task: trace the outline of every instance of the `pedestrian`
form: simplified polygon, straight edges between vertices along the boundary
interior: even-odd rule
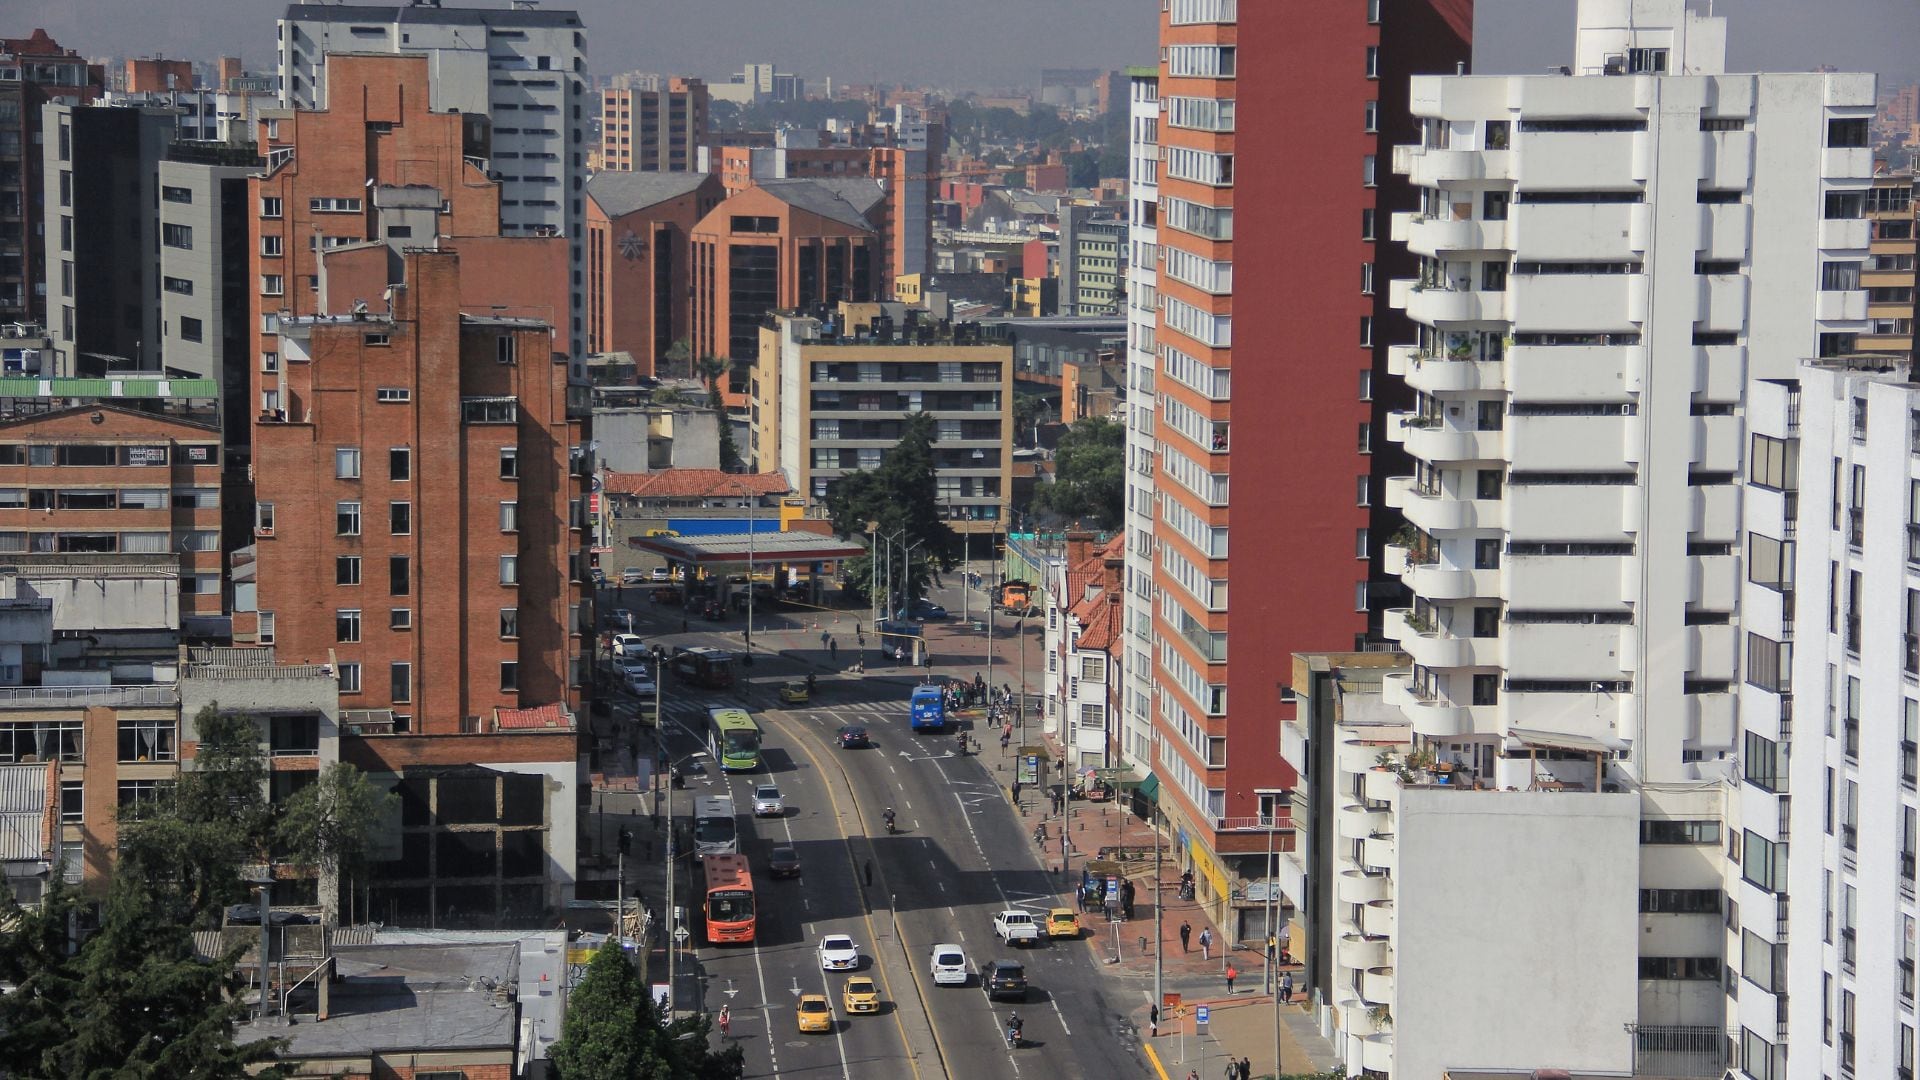
[[[1016,780],[1011,783],[1011,792],[1013,801],[1018,804],[1021,792],[1021,786],[1020,781]]]
[[[865,885],[870,888],[873,883],[873,866],[870,858],[864,861],[864,871]]]
[[[718,1017],[718,1024],[723,1034],[723,1038],[730,1037],[730,1027],[731,1019],[729,1006],[723,1005]]]
[[[1182,943],[1182,948],[1183,954],[1190,951],[1190,941],[1192,930],[1190,923],[1184,921],[1179,928],[1179,936]]]
[[[1190,1070],[1185,1080],[1199,1080],[1197,1070]]]
[[[1158,1005],[1151,1005],[1149,1017],[1150,1021],[1150,1037],[1157,1037],[1157,1030],[1160,1012]]]
[[[823,648],[828,647],[830,642],[830,636],[827,632],[823,631],[820,636],[820,638]]]
[[[1281,975],[1279,983],[1281,1002],[1291,1003],[1293,990],[1292,974],[1288,972]]]
[[[1237,1061],[1229,1058],[1225,1067],[1225,1080],[1238,1080],[1239,1068]]]
[[[1213,939],[1210,927],[1204,927],[1200,932],[1198,938],[1200,944],[1203,952],[1203,960],[1210,960],[1210,948]]]
[[[828,641],[828,646],[830,654],[830,659],[837,661],[837,640],[830,637]]]
[[[1251,1080],[1251,1071],[1252,1067],[1248,1058],[1243,1056],[1239,1063],[1239,1080]]]
[[[1238,974],[1237,968],[1229,961],[1224,972],[1227,992],[1230,996],[1233,992],[1233,986]]]
[[[864,648],[865,642],[865,636],[863,631],[857,629],[856,632],[857,643],[860,648]]]

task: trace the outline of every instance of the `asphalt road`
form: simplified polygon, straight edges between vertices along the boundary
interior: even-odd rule
[[[1044,914],[1058,887],[1043,870],[1024,822],[1006,798],[997,742],[982,733],[986,756],[955,757],[952,735],[916,735],[908,729],[903,687],[823,678],[810,706],[785,712],[774,707],[774,692],[791,665],[763,657],[732,692],[710,695],[669,684],[665,717],[677,757],[696,750],[695,737],[709,703],[750,703],[768,731],[763,772],[691,775],[675,806],[684,816],[696,795],[730,791],[742,813],[742,848],[755,870],[760,913],[755,945],[707,946],[698,939],[683,972],[682,1001],[698,994],[711,1013],[730,1005],[732,1036],[745,1050],[748,1076],[876,1078],[915,1077],[1136,1077],[1148,1074],[1136,1034],[1124,1017],[1124,990],[1101,974],[1098,942],[1056,940],[1025,951],[1003,947],[992,934],[991,913],[1009,906]],[[974,967],[991,957],[1025,962],[1031,992],[1024,1004],[988,1003],[975,978],[966,988],[933,986],[926,970],[930,946],[958,942]],[[886,1004],[879,1015],[847,1016],[839,998],[846,975],[821,971],[815,945],[827,933],[849,933],[862,948],[862,971],[880,983]],[[795,1005],[800,992],[826,992],[835,1009],[832,1035],[797,1033]],[[783,819],[749,818],[752,787],[769,780],[781,786],[789,810]],[[759,872],[776,843],[796,846],[804,863],[799,879],[774,881]],[[833,733],[849,722],[869,728],[875,749],[840,750]],[[1025,1019],[1023,1047],[1009,1051],[1000,1032],[1014,1007]],[[899,834],[886,836],[880,812],[891,804],[898,813]]]

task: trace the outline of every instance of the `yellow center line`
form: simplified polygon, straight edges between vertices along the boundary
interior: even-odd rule
[[[916,994],[920,999],[941,1060],[943,1074],[947,1074],[948,1056],[926,997],[925,990],[913,968],[911,954],[907,952],[903,933],[896,914],[892,917],[896,938],[906,959],[910,976],[914,979]],[[900,1017],[900,999],[892,990],[884,965],[879,964],[876,957],[876,970],[889,998],[895,1001],[896,1006],[892,1015],[911,1070],[916,1078],[920,1076],[912,1046]],[[824,778],[828,772],[807,742],[811,742],[811,733],[803,728],[797,731],[796,743]],[[834,765],[854,804],[854,818],[864,831],[867,826],[844,767],[836,757]],[[869,940],[878,942],[872,919],[873,913],[865,889],[861,886],[860,894]],[[864,881],[851,843],[846,843],[845,850],[856,884]],[[829,780],[825,785],[837,820],[845,816],[834,791],[834,784]],[[885,888],[885,874],[883,866],[880,873],[881,883]],[[871,859],[870,833],[868,848]]]
[[[1153,1045],[1149,1042],[1144,1042],[1143,1046],[1150,1063],[1160,1080],[1171,1080],[1170,1076],[1160,1061]]]

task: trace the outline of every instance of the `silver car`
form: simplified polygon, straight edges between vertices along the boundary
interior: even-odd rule
[[[783,796],[777,785],[765,784],[755,787],[753,798],[753,812],[756,817],[784,817],[785,809]]]

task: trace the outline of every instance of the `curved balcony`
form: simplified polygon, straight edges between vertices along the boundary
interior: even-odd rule
[[[1505,321],[1507,292],[1475,290],[1468,288],[1458,289],[1442,285],[1421,286],[1413,279],[1396,279],[1390,283],[1390,304],[1405,310],[1410,319],[1430,325],[1446,323]]]
[[[1434,256],[1444,252],[1499,250],[1508,247],[1507,221],[1468,220],[1423,216],[1415,212],[1401,212],[1393,215],[1392,228],[1393,239],[1402,242],[1415,254]]]
[[[1411,563],[1400,577],[1416,595],[1433,600],[1458,600],[1492,595],[1498,588],[1497,571],[1478,571],[1440,567],[1437,563]]]
[[[1385,871],[1390,873],[1397,869],[1397,850],[1393,836],[1370,837],[1363,841],[1363,858],[1366,866]]]
[[[1455,737],[1473,730],[1472,715],[1468,707],[1455,705],[1442,699],[1423,700],[1416,698],[1403,705],[1401,711],[1417,734],[1431,738],[1446,738]]]
[[[1390,802],[1397,797],[1399,789],[1399,778],[1397,773],[1389,769],[1376,767],[1368,770],[1363,776],[1363,794],[1367,800],[1378,802]],[[1368,832],[1369,837],[1374,832]]]
[[[1383,621],[1383,635],[1398,642],[1401,649],[1410,655],[1416,665],[1430,668],[1447,669],[1470,667],[1475,665],[1473,639],[1457,637],[1440,631],[1422,631],[1408,620],[1405,609],[1390,609]]]
[[[1409,387],[1430,393],[1450,393],[1505,389],[1505,368],[1501,362],[1412,354],[1403,376]]]
[[[1390,966],[1367,969],[1362,976],[1361,998],[1369,1005],[1392,1005],[1394,988],[1393,970]]]
[[[1349,934],[1341,936],[1336,943],[1336,953],[1338,965],[1348,968],[1365,969],[1386,966],[1388,962],[1388,941],[1384,938],[1372,938],[1359,934]]]
[[[1387,813],[1383,810],[1370,810],[1362,803],[1350,803],[1341,808],[1337,816],[1337,834],[1342,841],[1363,840],[1377,831],[1387,827]]]
[[[1340,871],[1336,881],[1336,897],[1342,905],[1360,905],[1386,898],[1388,891],[1388,878],[1382,874],[1368,874],[1356,869]]]
[[[1483,502],[1459,499],[1443,494],[1426,494],[1417,489],[1414,477],[1393,477],[1386,480],[1384,497],[1387,506],[1401,510],[1407,521],[1430,534],[1483,527],[1498,527],[1503,524],[1502,504],[1496,500]]]
[[[1396,925],[1394,906],[1392,899],[1381,899],[1364,904],[1361,913],[1361,931],[1369,936],[1380,936],[1392,938]]]
[[[1382,570],[1387,576],[1398,577],[1404,574],[1408,567],[1408,551],[1407,547],[1390,543],[1384,545],[1382,559]]]
[[[1362,1044],[1362,1066],[1366,1070],[1384,1075],[1392,1074],[1393,1066],[1393,1047],[1391,1034],[1381,1032],[1366,1037]]]
[[[1457,182],[1483,180],[1506,180],[1512,177],[1511,150],[1457,150],[1430,148],[1417,145],[1402,145],[1393,147],[1393,166],[1395,172],[1408,176],[1412,185],[1428,187],[1443,187]]]

